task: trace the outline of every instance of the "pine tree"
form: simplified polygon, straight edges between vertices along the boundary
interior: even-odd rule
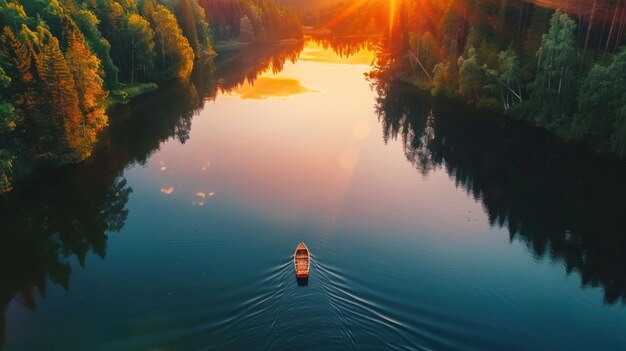
[[[14,109],[11,103],[7,98],[7,92],[11,79],[7,76],[2,68],[0,68],[0,194],[10,190],[11,186],[11,176],[13,165],[13,161],[15,157],[11,149],[14,144],[14,137],[13,132],[16,126]]]
[[[81,139],[80,150],[81,155],[90,155],[92,149],[96,142],[97,134],[107,125],[108,119],[105,112],[104,103],[107,96],[107,92],[103,90],[103,72],[100,67],[100,62],[96,56],[91,52],[82,34],[74,22],[67,17],[64,22],[64,35],[65,39],[68,43],[68,48],[65,54],[66,61],[74,79],[76,91],[79,99],[79,107],[82,115],[81,128]]]
[[[7,26],[14,30],[19,30],[23,24],[27,21],[26,13],[22,5],[18,2],[2,0],[0,3],[0,24],[3,26]]]
[[[197,0],[191,1],[191,5],[195,20],[196,29],[200,46],[195,52],[195,58],[201,57],[206,58],[214,56],[215,52],[213,48],[212,35],[208,21],[206,18],[204,9],[200,6]]]
[[[92,11],[85,9],[81,9],[72,13],[72,17],[85,37],[94,53],[98,56],[102,68],[105,73],[105,82],[108,87],[113,87],[118,84],[118,77],[119,69],[114,63],[111,57],[111,45],[102,35],[102,34],[98,28],[100,21]]]
[[[7,96],[11,97],[14,108],[16,133],[26,144],[30,144],[28,139],[32,139],[36,142],[36,136],[43,131],[36,130],[34,121],[40,113],[36,103],[37,99],[36,80],[36,75],[33,50],[30,43],[27,38],[20,40],[16,36],[11,28],[5,26],[2,36],[2,47],[0,53],[0,61],[11,83],[7,90]]]
[[[41,100],[39,104],[47,113],[36,121],[40,131],[45,132],[39,135],[40,142],[37,146],[38,153],[36,156],[48,159],[55,159],[62,163],[79,161],[87,157],[82,146],[82,118],[78,101],[78,95],[75,87],[74,80],[64,56],[60,49],[59,41],[40,23],[35,34],[39,40],[38,47],[40,51],[36,53],[36,66],[41,88]]]
[[[193,8],[190,0],[178,0],[176,8],[176,17],[183,34],[187,39],[194,52],[197,53],[201,51],[200,46],[199,36],[197,30],[196,21],[196,17],[193,12]]]

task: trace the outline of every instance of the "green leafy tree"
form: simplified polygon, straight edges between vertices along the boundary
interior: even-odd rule
[[[183,34],[174,15],[168,9],[161,5],[156,5],[151,12],[147,15],[155,29],[156,37],[156,50],[159,57],[157,60],[157,67],[159,67],[160,76],[164,79],[179,78],[188,78],[193,68],[194,57],[194,53],[189,43]]]
[[[90,47],[97,56],[100,61],[101,67],[105,74],[105,82],[107,86],[112,87],[116,86],[118,83],[118,77],[119,69],[114,63],[110,55],[111,47],[109,41],[104,38],[98,27],[100,23],[100,21],[92,11],[87,9],[80,9],[72,13],[72,17],[87,40]]]
[[[594,65],[582,82],[578,99],[580,112],[574,126],[574,130],[577,136],[590,139],[596,143],[611,140],[614,150],[622,154],[626,151],[626,103],[626,49],[622,49],[613,59],[610,64],[606,66],[598,64]]]
[[[144,18],[137,14],[131,14],[126,21],[126,34],[127,34],[130,47],[130,62],[131,84],[134,84],[135,80],[135,72],[138,68],[145,70],[151,63],[154,47],[154,32],[150,26],[149,22]]]
[[[538,124],[551,128],[562,122],[571,115],[574,104],[576,77],[578,57],[575,47],[575,34],[576,24],[567,14],[557,11],[551,19],[549,32],[543,36],[542,44],[538,52],[539,63],[537,75],[530,86],[531,90],[530,96],[531,110]]]
[[[130,68],[127,63],[130,57],[128,47],[125,29],[126,15],[124,7],[114,0],[98,0],[91,3],[91,7],[97,18],[100,22],[98,25],[104,39],[111,44],[110,55],[114,64],[118,69],[118,79],[125,80],[130,76]]]
[[[498,68],[489,72],[495,77],[495,88],[498,92],[502,103],[502,107],[505,111],[510,109],[514,105],[523,101],[522,96],[522,89],[520,81],[520,74],[521,70],[519,57],[515,51],[511,47],[510,49],[500,52]]]
[[[478,56],[476,51],[473,47],[469,49],[467,58],[459,57],[457,64],[459,68],[458,85],[460,94],[468,101],[470,102],[479,103],[481,91],[486,82],[486,66],[481,65],[478,60]]]
[[[452,67],[454,66],[448,61],[438,63],[433,70],[433,86],[431,90],[432,95],[434,96],[443,95],[452,96],[455,91],[455,71]]]

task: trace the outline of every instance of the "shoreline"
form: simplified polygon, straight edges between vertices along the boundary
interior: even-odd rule
[[[303,37],[299,39],[285,39],[275,40],[264,42],[246,42],[239,40],[229,40],[216,42],[213,46],[213,48],[217,53],[224,52],[250,47],[260,46],[267,45],[279,45],[292,44],[302,42],[307,38]]]
[[[520,122],[537,129],[544,131],[553,135],[564,143],[583,147],[596,154],[611,157],[620,160],[626,160],[626,156],[621,156],[611,150],[610,146],[576,139],[569,130],[572,126],[564,125],[558,126],[552,129],[547,128],[537,124],[523,116],[518,115],[495,109],[468,103],[456,95],[452,96],[444,95],[432,96],[429,85],[424,84],[420,84],[400,76],[385,78],[389,82],[395,82],[411,88],[422,94],[430,95],[434,99],[439,99],[459,105],[469,109],[473,109],[480,112],[487,113],[509,120]]]
[[[141,83],[130,85],[126,85],[122,87],[117,89],[113,89],[109,90],[109,94],[105,102],[105,106],[107,113],[114,107],[119,105],[123,105],[127,104],[133,100],[148,93],[153,92],[159,88],[159,85],[153,82],[146,83]]]

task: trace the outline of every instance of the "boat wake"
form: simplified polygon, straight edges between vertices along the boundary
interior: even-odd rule
[[[255,292],[254,296],[243,298],[235,292],[231,292],[231,298],[245,301],[211,328],[219,340],[218,349],[235,348],[239,344],[258,345],[263,350],[295,348],[357,350],[368,349],[411,350],[429,350],[423,345],[444,344],[428,331],[427,325],[415,325],[406,318],[402,302],[395,302],[373,290],[366,283],[353,280],[336,267],[322,262],[311,253],[311,269],[307,286],[297,285],[292,256],[286,256],[274,266],[263,273],[263,277],[247,288],[247,292]],[[318,343],[320,339],[333,341],[322,345]],[[233,329],[244,333],[232,333]]]

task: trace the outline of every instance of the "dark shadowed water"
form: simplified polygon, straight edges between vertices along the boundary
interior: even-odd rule
[[[227,54],[220,58],[216,69],[198,69],[192,83],[175,83],[112,113],[111,126],[91,159],[81,165],[41,172],[16,184],[14,192],[0,199],[0,304],[3,308],[0,341],[6,350],[347,350],[626,350],[626,163],[563,144],[548,134],[519,123],[437,101],[402,86],[366,79],[374,53],[364,48],[343,56],[312,42]],[[308,286],[297,285],[290,255],[302,240],[314,254]]]

